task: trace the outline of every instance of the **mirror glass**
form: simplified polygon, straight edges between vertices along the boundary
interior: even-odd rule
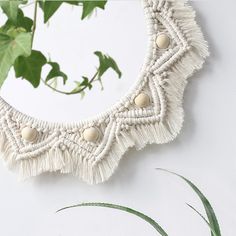
[[[61,65],[61,69],[69,76],[69,82],[62,89],[67,90],[71,90],[74,85],[74,81],[81,81],[81,77],[85,75],[91,77],[96,71],[98,64],[98,59],[93,53],[98,50],[109,55],[114,58],[123,73],[121,79],[111,70],[105,74],[103,81],[103,90],[98,82],[95,83],[93,88],[89,91],[87,89],[83,100],[79,94],[75,95],[63,95],[53,91],[42,83],[37,89],[33,88],[31,84],[25,80],[16,79],[12,70],[1,89],[1,95],[7,102],[18,110],[31,116],[48,121],[67,122],[73,122],[85,119],[96,115],[107,110],[124,96],[133,85],[138,78],[146,54],[147,46],[147,29],[141,1],[108,1],[105,11],[99,10],[88,19],[81,21],[81,9],[67,4],[64,4],[51,19],[47,25],[43,24],[43,15],[39,9],[34,45],[34,49],[42,51],[47,56]],[[31,5],[24,9],[27,15],[32,17],[34,5]]]

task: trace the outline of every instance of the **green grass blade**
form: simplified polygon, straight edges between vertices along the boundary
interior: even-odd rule
[[[99,207],[110,208],[126,212],[134,215],[142,219],[154,227],[158,233],[162,236],[168,236],[168,235],[158,223],[151,218],[146,215],[145,215],[142,213],[130,208],[118,205],[111,204],[107,203],[84,203],[76,205],[75,205],[62,208],[57,211],[58,212],[68,209],[79,207]]]
[[[209,221],[209,226],[210,224],[211,229],[213,229],[215,233],[215,235],[211,232],[211,235],[213,236],[221,236],[221,233],[218,221],[214,211],[209,201],[208,200],[200,190],[190,181],[184,177],[180,175],[170,171],[164,169],[158,168],[156,169],[159,170],[164,171],[166,172],[174,175],[179,177],[185,181],[194,191],[197,194],[201,201],[204,207],[207,217]]]
[[[197,213],[204,221],[208,226],[211,230],[211,233],[215,236],[217,236],[216,232],[214,230],[211,226],[210,224],[204,216],[195,208],[189,204],[187,204],[187,206]]]

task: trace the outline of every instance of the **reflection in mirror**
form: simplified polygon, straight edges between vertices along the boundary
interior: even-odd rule
[[[81,9],[73,7],[69,5],[63,5],[57,13],[52,17],[47,25],[43,24],[43,16],[41,11],[38,12],[37,29],[34,42],[34,48],[40,50],[52,60],[59,62],[63,71],[68,75],[69,81],[67,87],[63,87],[63,90],[71,90],[74,85],[74,80],[80,80],[83,75],[87,75],[92,77],[99,63],[98,59],[93,53],[98,50],[108,54],[114,58],[122,72],[122,76],[120,80],[114,71],[110,70],[106,73],[103,79],[103,85],[104,89],[101,92],[101,86],[97,81],[91,91],[87,90],[83,100],[79,94],[67,96],[53,91],[42,83],[36,90],[27,80],[16,79],[13,71],[10,72],[1,90],[1,95],[7,102],[18,110],[31,116],[41,119],[50,121],[69,122],[89,118],[107,110],[128,93],[129,90],[138,78],[140,70],[146,54],[147,40],[146,25],[143,10],[140,1],[109,1],[104,11],[100,10],[89,19],[82,21],[80,19]],[[31,5],[24,9],[26,15],[32,16],[34,6]],[[46,73],[47,69],[42,73]]]

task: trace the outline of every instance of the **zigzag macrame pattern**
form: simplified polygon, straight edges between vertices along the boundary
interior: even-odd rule
[[[109,178],[117,167],[124,153],[131,147],[142,148],[147,144],[155,143],[160,144],[172,141],[181,130],[184,117],[182,105],[183,95],[188,79],[195,71],[201,68],[208,54],[208,47],[200,29],[195,21],[195,13],[186,1],[180,0],[169,1],[165,0],[143,0],[144,11],[148,22],[149,40],[149,50],[140,77],[135,85],[127,95],[110,110],[94,119],[80,122],[76,124],[64,124],[50,123],[38,120],[21,113],[13,108],[0,97],[0,136],[2,156],[8,167],[19,170],[20,177],[24,179],[29,177],[38,175],[44,172],[52,172],[71,173],[91,184],[103,182]]]

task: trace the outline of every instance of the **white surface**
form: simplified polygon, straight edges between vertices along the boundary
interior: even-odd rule
[[[141,236],[145,235],[152,236],[157,235],[151,227],[135,217],[111,210],[101,209],[76,209],[58,214],[53,213],[58,209],[65,206],[86,201],[96,201],[116,203],[129,206],[142,211],[157,220],[171,236],[200,236],[209,235],[208,229],[199,217],[186,207],[185,202],[190,202],[202,210],[198,199],[185,184],[174,177],[156,171],[155,167],[167,168],[182,174],[195,182],[210,200],[218,216],[222,230],[222,235],[229,236],[234,235],[236,203],[235,199],[236,169],[235,126],[236,114],[234,102],[236,97],[235,64],[236,46],[236,34],[234,30],[236,18],[235,12],[236,6],[235,1],[229,1],[223,6],[210,1],[198,1],[193,3],[198,13],[198,19],[210,44],[212,54],[203,70],[192,78],[185,94],[185,105],[186,118],[181,135],[171,144],[149,146],[139,153],[132,149],[122,161],[119,169],[109,182],[96,186],[89,186],[70,176],[47,174],[22,183],[16,182],[16,176],[0,165],[0,218],[1,222],[0,235],[13,236],[33,236],[49,235],[53,236],[96,235],[123,236],[134,235]],[[13,73],[2,89],[2,93],[9,103],[15,106],[20,110],[37,117],[48,120],[73,121],[93,115],[108,108],[127,91],[135,80],[143,60],[146,44],[146,34],[142,10],[138,1],[114,1],[109,3],[106,11],[98,13],[98,17],[80,24],[79,10],[64,6],[50,23],[49,28],[39,26],[36,37],[35,47],[50,53],[52,58],[60,62],[73,80],[79,75],[92,73],[97,60],[91,53],[97,49],[107,52],[117,60],[124,74],[122,81],[115,78],[111,72],[105,80],[105,90],[101,92],[94,90],[82,101],[77,97],[66,97],[54,93],[43,86],[35,90],[26,82],[13,79]],[[69,22],[73,22],[74,26],[69,26]]]

